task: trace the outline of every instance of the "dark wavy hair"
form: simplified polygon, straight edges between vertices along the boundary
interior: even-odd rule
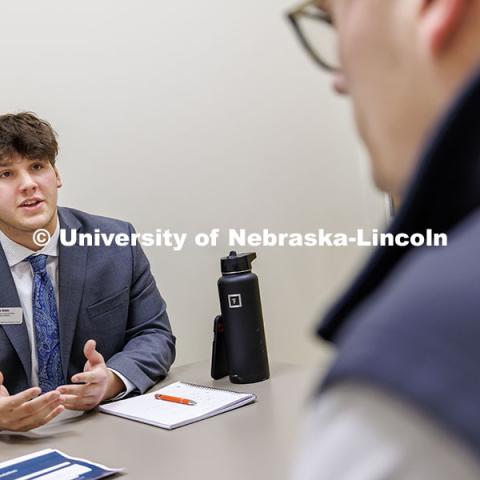
[[[32,160],[47,160],[54,166],[58,152],[58,144],[56,138],[56,133],[48,122],[39,118],[33,112],[23,112],[15,114],[8,114],[0,115],[0,161],[6,161],[17,155]]]

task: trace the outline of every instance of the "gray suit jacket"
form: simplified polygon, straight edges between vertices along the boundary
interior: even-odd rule
[[[86,359],[83,354],[83,346],[90,337],[96,340],[98,350],[104,357],[109,367],[118,371],[136,386],[134,393],[142,393],[167,373],[175,357],[175,338],[172,334],[165,304],[157,288],[147,259],[140,246],[120,247],[114,244],[110,246],[64,246],[59,243],[59,325],[62,361],[65,378],[70,381],[72,375],[83,370]],[[31,386],[31,351],[26,327],[24,322],[18,325],[0,325],[0,368],[5,378],[5,385],[12,395]],[[61,228],[81,233],[88,232],[93,234],[95,229],[108,233],[134,233],[133,227],[126,222],[93,215],[60,206],[58,210]],[[20,307],[20,302],[11,273],[2,248],[0,246],[0,307]]]

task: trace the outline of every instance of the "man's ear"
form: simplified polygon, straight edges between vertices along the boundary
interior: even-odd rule
[[[422,7],[421,16],[421,32],[425,45],[432,54],[436,55],[440,53],[449,46],[451,40],[457,32],[466,15],[467,7],[471,0],[421,0]]]
[[[57,189],[62,187],[63,184],[58,170],[56,166],[54,166],[54,169],[56,177]]]

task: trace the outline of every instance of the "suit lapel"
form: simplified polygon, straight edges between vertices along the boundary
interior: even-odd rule
[[[68,246],[63,246],[60,241],[59,246],[59,323],[62,363],[64,375],[67,381],[68,369],[73,339],[78,318],[78,314],[83,292],[83,287],[85,279],[87,256],[87,248],[78,245]],[[67,230],[67,239],[70,239],[70,230],[81,231],[81,224],[72,214],[69,210],[59,207],[60,228]]]
[[[3,328],[18,356],[25,371],[26,376],[28,380],[28,384],[31,384],[31,372],[32,368],[31,359],[31,349],[27,330],[24,318],[22,323],[17,325],[2,325],[0,328]],[[2,247],[0,245],[0,283],[2,287],[0,293],[0,307],[21,307],[20,301],[10,269]]]

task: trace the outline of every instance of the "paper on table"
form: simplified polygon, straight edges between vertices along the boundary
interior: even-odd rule
[[[73,480],[79,478],[86,480],[95,480],[110,476],[123,470],[116,468],[109,468],[102,465],[79,458],[69,456],[58,450],[50,449],[46,449],[0,463],[0,478],[7,480],[25,480],[29,479],[46,480]]]
[[[155,392],[99,406],[100,411],[168,429],[172,429],[210,417],[242,406],[255,401],[257,396],[247,393],[242,393],[208,387],[204,387],[181,382],[175,382]],[[186,405],[154,399],[157,393],[195,400],[196,405]]]

